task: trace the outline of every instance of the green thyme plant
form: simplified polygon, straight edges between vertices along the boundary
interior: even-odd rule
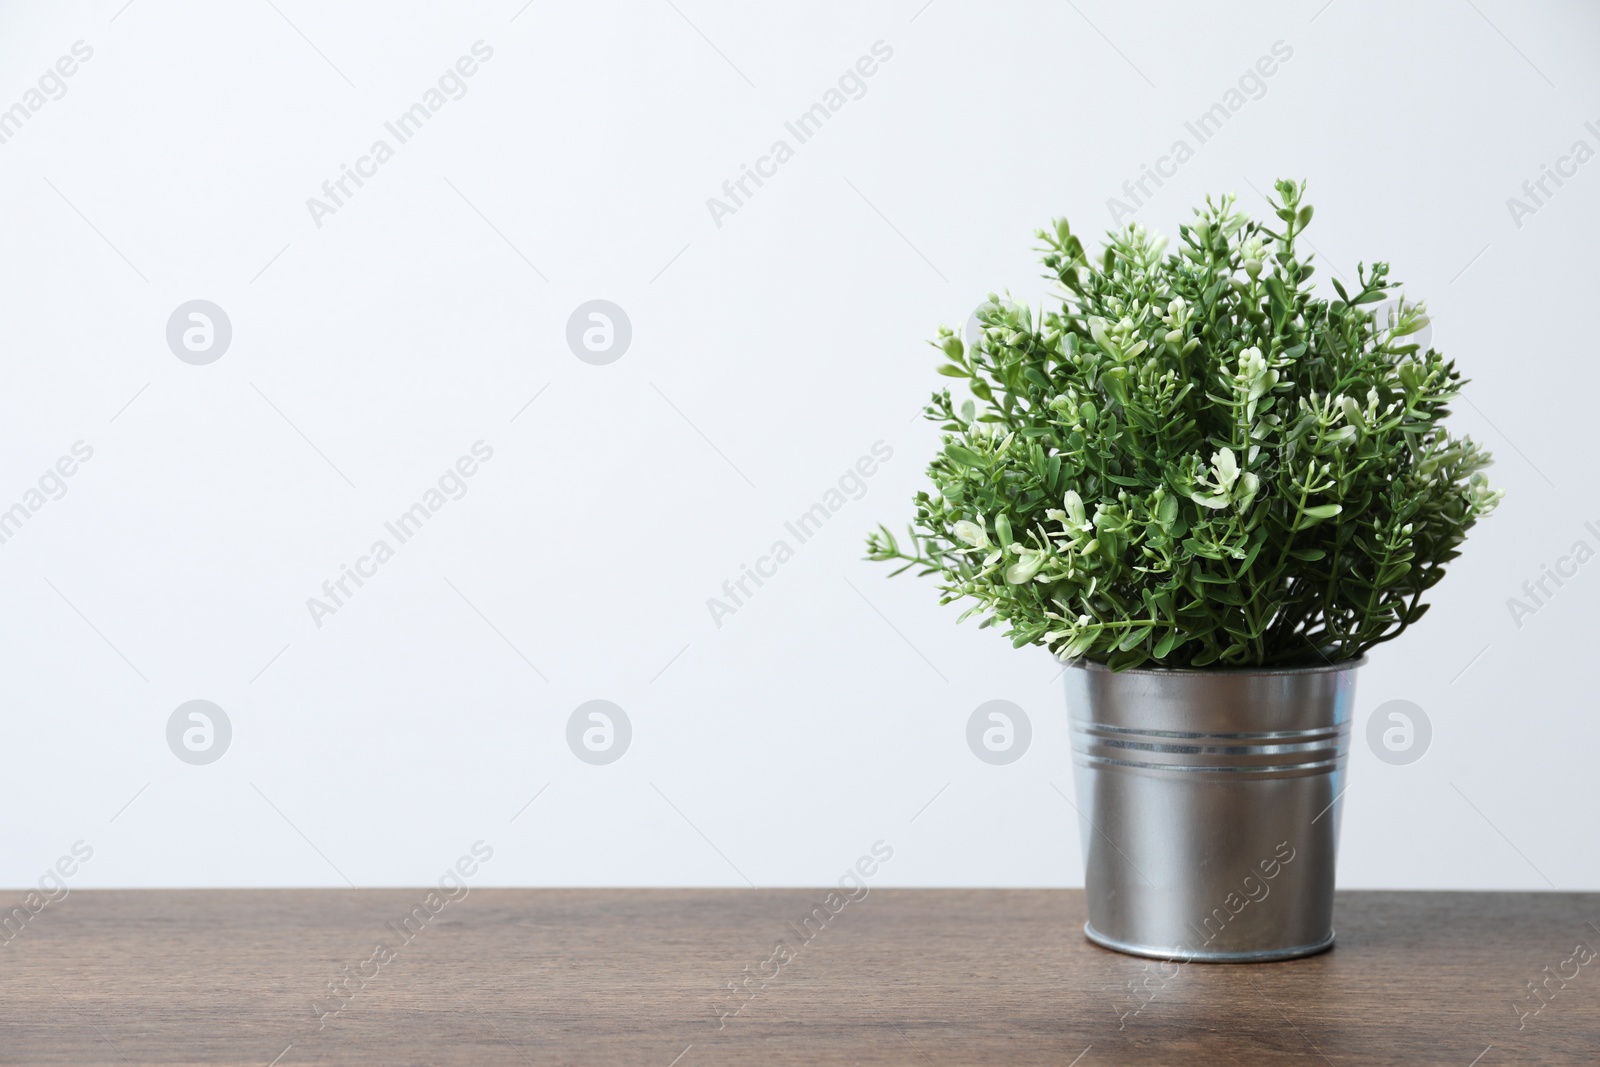
[[[1301,183],[1279,181],[1274,226],[1248,219],[1227,196],[1198,210],[1174,256],[1137,224],[1110,235],[1102,257],[1092,263],[1064,220],[1041,232],[1045,265],[1064,287],[1062,307],[1041,316],[990,295],[975,344],[941,328],[942,374],[965,382],[971,397],[958,404],[947,389],[934,394],[926,414],[943,426],[943,448],[928,468],[934,491],[916,494],[916,521],[903,545],[885,527],[868,537],[868,557],[939,577],[945,603],[968,598],[986,626],[1001,623],[1014,645],[1043,644],[1062,659],[1083,658],[1112,666],[1241,667],[1344,660],[1397,636],[1424,614],[1423,594],[1440,579],[1471,526],[1501,498],[1480,472],[1491,459],[1477,444],[1446,432],[1447,406],[1463,383],[1451,361],[1408,340],[1427,323],[1425,307],[1402,299],[1380,322],[1371,310],[1396,288],[1384,263],[1359,267],[1354,285],[1332,281],[1337,300],[1311,294],[1312,261],[1296,247],[1313,214]]]

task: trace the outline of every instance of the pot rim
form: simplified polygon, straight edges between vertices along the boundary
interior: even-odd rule
[[[1280,666],[1258,667],[1196,668],[1135,667],[1116,672],[1104,664],[1082,659],[1065,660],[1067,667],[1113,674],[1138,676],[1174,677],[1241,676],[1265,676],[1304,675],[1352,671],[1366,665],[1368,657],[1364,654],[1351,659],[1298,667]]]

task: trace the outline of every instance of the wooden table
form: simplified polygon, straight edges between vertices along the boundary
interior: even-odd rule
[[[1343,892],[1337,904],[1338,947],[1319,958],[1265,965],[1164,965],[1107,952],[1084,941],[1081,890],[876,890],[845,904],[820,890],[476,890],[452,903],[419,890],[75,891],[31,917],[0,949],[0,1062],[36,1064],[586,1064],[697,1067],[712,1064],[1100,1065],[1105,1064],[1600,1064],[1600,959],[1578,962],[1575,945],[1600,947],[1600,894]]]

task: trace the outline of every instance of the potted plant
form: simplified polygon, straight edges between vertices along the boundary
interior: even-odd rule
[[[943,603],[962,600],[1016,645],[1041,644],[1072,667],[1066,673],[1091,939],[1110,948],[1173,960],[1269,960],[1309,954],[1331,946],[1334,862],[1350,732],[1354,679],[1367,650],[1402,633],[1428,610],[1422,596],[1440,579],[1471,525],[1499,501],[1480,472],[1491,460],[1479,446],[1444,430],[1447,406],[1463,384],[1452,362],[1411,340],[1427,322],[1424,305],[1400,299],[1380,318],[1371,310],[1395,289],[1382,262],[1313,296],[1311,259],[1296,244],[1313,216],[1301,183],[1278,181],[1274,225],[1247,219],[1227,196],[1198,210],[1174,256],[1138,224],[1110,235],[1102,256],[1092,262],[1064,220],[1041,232],[1045,265],[1064,288],[1060,309],[1039,315],[991,295],[974,344],[942,328],[940,373],[965,383],[970,399],[937,392],[926,412],[945,432],[929,470],[934,490],[917,493],[915,526],[903,545],[885,527],[868,537],[869,558],[939,576]]]

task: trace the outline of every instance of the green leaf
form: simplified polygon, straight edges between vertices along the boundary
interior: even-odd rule
[[[974,467],[982,465],[985,461],[985,457],[974,451],[953,442],[945,446],[945,454],[954,462],[965,467]]]
[[[1308,528],[1341,513],[1342,507],[1338,504],[1326,504],[1305,509],[1294,528],[1297,531]]]
[[[1125,670],[1137,666],[1146,660],[1147,656],[1142,650],[1135,649],[1126,651],[1115,651],[1107,659],[1107,665],[1113,670]]]
[[[1116,648],[1120,651],[1126,651],[1134,648],[1143,643],[1153,630],[1153,624],[1146,625],[1130,628],[1117,643]]]
[[[1234,606],[1242,606],[1245,602],[1244,597],[1236,584],[1230,584],[1213,586],[1208,589],[1208,594],[1211,599]]]
[[[1262,278],[1262,284],[1275,308],[1286,308],[1289,303],[1288,294],[1283,282],[1277,275],[1269,275]],[[1281,312],[1275,311],[1275,315]]]
[[[1126,384],[1127,372],[1123,367],[1110,367],[1101,374],[1101,385],[1112,399],[1125,406],[1127,399]]]
[[[1408,562],[1399,564],[1386,568],[1377,575],[1377,585],[1382,586],[1389,586],[1394,584],[1411,571],[1411,566]]]

